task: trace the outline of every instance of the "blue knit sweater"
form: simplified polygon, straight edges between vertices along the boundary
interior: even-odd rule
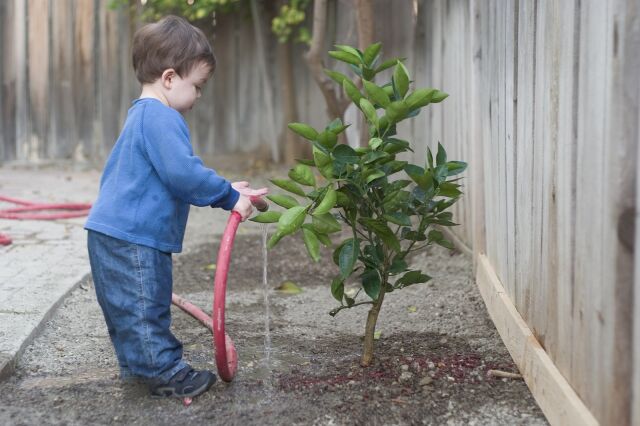
[[[165,252],[181,252],[190,205],[219,207],[231,211],[240,196],[231,186],[230,182],[217,175],[214,170],[205,167],[201,159],[194,155],[186,122],[179,112],[154,99],[146,98],[136,100],[130,109],[122,131],[106,163],[101,180],[99,195],[90,212],[85,228],[130,242],[152,247]]]

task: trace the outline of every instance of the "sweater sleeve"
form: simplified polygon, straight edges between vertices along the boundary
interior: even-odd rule
[[[160,179],[174,196],[192,205],[220,207],[226,210],[232,210],[239,197],[239,193],[231,187],[231,183],[219,175],[213,170],[205,167],[201,159],[194,155],[190,142],[188,129],[183,118],[173,114],[180,114],[176,111],[149,111],[145,109],[141,128],[145,151]]]

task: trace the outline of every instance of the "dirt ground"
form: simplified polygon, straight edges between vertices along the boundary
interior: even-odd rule
[[[358,365],[367,306],[342,311],[334,318],[327,313],[336,306],[328,287],[336,268],[325,251],[326,261],[316,264],[308,260],[302,242],[286,239],[269,252],[270,324],[272,346],[268,366],[265,357],[265,312],[262,279],[262,249],[260,235],[239,235],[234,247],[227,299],[227,332],[232,336],[239,354],[239,371],[233,384],[219,383],[187,407],[178,400],[149,399],[145,385],[120,383],[116,363],[90,279],[75,290],[24,355],[15,374],[3,383],[0,404],[0,424],[20,425],[41,424],[119,424],[170,425],[203,422],[207,424],[323,424],[534,425],[548,424],[522,380],[493,378],[486,373],[491,369],[517,372],[486,311],[471,275],[471,261],[465,255],[437,247],[415,256],[412,261],[435,279],[388,295],[376,328],[382,333],[376,345],[376,365],[364,370]],[[214,262],[218,244],[206,244],[174,258],[175,292],[210,311],[214,271],[205,267]],[[192,318],[174,308],[174,332],[185,344],[185,356],[195,367],[215,369],[209,332]],[[294,282],[304,290],[294,296],[272,290],[285,280]]]

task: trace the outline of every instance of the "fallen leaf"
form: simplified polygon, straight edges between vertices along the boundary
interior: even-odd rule
[[[417,307],[415,306],[409,306],[407,309],[408,312],[411,313],[415,313],[417,311]]]
[[[381,336],[381,331],[378,331],[374,332],[374,340],[379,340]]]
[[[215,263],[211,263],[213,264],[209,264],[203,267],[204,270],[215,270],[217,266],[216,265]]]
[[[300,292],[304,291],[298,286],[294,283],[290,281],[284,281],[280,286],[275,289],[276,290],[282,293],[287,294],[292,294],[290,295],[302,293]]]

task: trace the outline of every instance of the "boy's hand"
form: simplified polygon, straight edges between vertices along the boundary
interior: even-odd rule
[[[268,193],[268,188],[253,189],[249,187],[249,183],[246,181],[240,181],[238,182],[234,182],[230,185],[236,190],[243,196],[248,197],[254,196],[261,197]]]
[[[248,197],[241,194],[238,200],[232,210],[237,212],[241,215],[241,220],[244,221],[252,214],[253,210],[253,205]]]

